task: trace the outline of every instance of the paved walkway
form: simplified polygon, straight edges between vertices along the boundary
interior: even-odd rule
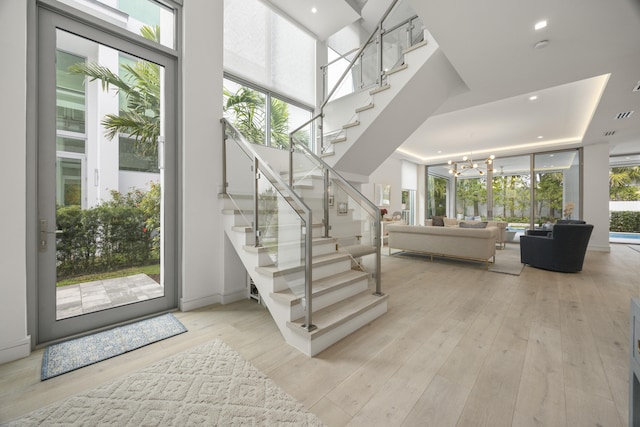
[[[163,296],[165,291],[162,286],[145,274],[136,275],[60,287],[56,289],[57,313],[56,319],[58,320],[119,306]]]

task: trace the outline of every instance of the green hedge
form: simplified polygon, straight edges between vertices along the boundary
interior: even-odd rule
[[[640,212],[636,211],[615,211],[611,212],[610,221],[610,231],[619,232],[640,232]]]
[[[117,270],[124,267],[144,265],[159,259],[159,201],[160,190],[159,185],[146,193],[137,190],[125,195],[112,191],[112,200],[97,207],[83,210],[79,206],[61,207],[57,208],[57,229],[63,232],[57,236],[57,276],[58,280],[78,275]]]

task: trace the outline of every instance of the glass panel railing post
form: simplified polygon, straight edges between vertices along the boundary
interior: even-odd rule
[[[222,129],[222,194],[227,194],[227,155],[226,148],[228,136],[227,135],[226,121],[223,119],[221,119]]]
[[[288,183],[289,187],[293,188],[293,157],[295,148],[294,147],[294,142],[293,137],[294,136],[290,135],[289,157],[288,176]]]
[[[325,168],[324,173],[324,190],[323,192],[324,196],[323,198],[324,216],[323,222],[324,226],[324,237],[327,238],[330,236],[329,229],[330,231],[329,214],[329,170]]]
[[[381,296],[383,295],[381,288],[381,254],[382,246],[381,225],[380,221],[373,221],[373,229],[375,237],[376,252],[375,253],[376,260],[375,265],[375,278],[376,290],[374,295]]]
[[[310,332],[318,328],[312,323],[312,270],[312,262],[311,258],[312,254],[312,215],[309,211],[305,220],[304,230],[305,242],[305,301],[306,305],[305,316],[305,323],[303,327]]]
[[[259,163],[258,159],[254,157],[253,172],[254,176],[253,201],[254,212],[253,213],[253,222],[252,226],[254,234],[254,246],[257,247],[261,244],[260,240],[259,221],[258,223],[259,217]]]
[[[385,72],[384,68],[383,49],[383,42],[384,30],[382,26],[382,21],[378,28],[378,37],[377,44],[378,62],[377,77],[376,82],[378,87],[383,87],[383,81]]]

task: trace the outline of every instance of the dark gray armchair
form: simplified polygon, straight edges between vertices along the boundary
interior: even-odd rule
[[[556,224],[548,235],[525,235],[520,237],[521,262],[537,268],[561,272],[578,272],[582,270],[586,250],[593,228],[592,224]]]

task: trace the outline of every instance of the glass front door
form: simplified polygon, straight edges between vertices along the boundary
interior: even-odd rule
[[[38,309],[38,342],[46,342],[127,321],[177,307],[175,268],[175,98],[175,59],[123,38],[119,38],[43,9],[40,13],[39,64],[38,208],[39,212]],[[140,33],[154,41],[160,41],[159,27],[143,27]]]

